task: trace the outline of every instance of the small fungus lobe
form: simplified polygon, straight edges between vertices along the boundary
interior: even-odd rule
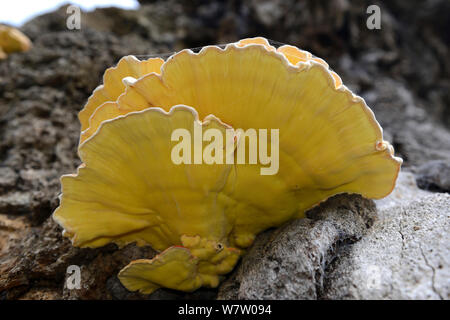
[[[29,38],[19,30],[15,28],[3,25],[0,25],[0,60],[7,58],[7,55],[11,53],[28,51],[31,47],[31,42]]]

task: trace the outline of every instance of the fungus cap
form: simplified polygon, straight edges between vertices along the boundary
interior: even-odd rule
[[[31,42],[29,38],[19,30],[15,28],[3,25],[0,25],[0,59],[6,58],[8,53],[28,51],[31,47]]]
[[[79,118],[81,125],[81,130],[84,131],[89,127],[89,120],[96,109],[104,103],[116,101],[120,94],[124,93],[125,87],[123,80],[124,78],[129,77],[138,78],[142,76],[153,72],[158,73],[164,61],[159,58],[152,58],[142,61],[133,56],[125,56],[120,60],[116,66],[106,70],[103,79],[103,84],[97,87],[89,98],[86,104],[79,114]]]
[[[124,85],[116,91],[117,99],[91,105],[88,126],[82,133],[79,154],[83,163],[77,174],[63,177],[61,204],[53,216],[63,227],[75,246],[94,247],[113,242],[122,245],[135,241],[140,245],[148,244],[163,253],[151,260],[145,259],[134,262],[121,271],[119,277],[127,288],[149,293],[161,286],[187,291],[195,290],[200,286],[217,286],[221,275],[231,270],[241,252],[252,243],[255,235],[262,231],[303,215],[306,210],[338,193],[357,193],[369,198],[382,198],[392,191],[402,160],[394,156],[392,146],[383,140],[381,128],[362,98],[355,96],[329,68],[326,62],[292,46],[272,47],[264,38],[254,38],[227,45],[224,49],[214,46],[204,47],[198,54],[185,49],[161,63],[160,71],[125,79],[130,73],[123,73],[111,80]],[[251,152],[244,136],[237,130],[258,129],[279,130],[279,144],[268,143],[269,152],[279,147],[279,169],[275,175],[261,175],[262,161],[255,164],[175,164],[171,157],[174,145],[171,134],[177,129],[184,129],[191,140],[199,127],[203,129],[215,129],[225,137],[227,131],[233,133],[233,158],[237,147],[242,145],[247,155]],[[215,243],[227,249],[221,253],[209,250]]]

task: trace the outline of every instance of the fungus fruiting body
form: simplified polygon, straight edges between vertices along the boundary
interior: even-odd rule
[[[31,46],[31,42],[28,37],[21,32],[17,29],[9,26],[0,25],[0,59],[6,58],[8,54],[15,52],[20,52],[29,50]]]
[[[65,234],[76,247],[97,247],[113,242],[121,246],[134,242],[140,245],[149,245],[161,252],[155,258],[133,261],[119,273],[119,278],[127,289],[150,293],[161,286],[190,292],[202,286],[216,287],[224,275],[232,270],[238,259],[259,232],[292,219],[303,217],[304,212],[333,195],[341,193],[357,193],[369,198],[381,198],[392,192],[402,160],[394,156],[392,146],[382,138],[382,130],[364,100],[350,92],[336,73],[330,71],[326,62],[292,46],[273,47],[263,38],[252,38],[229,44],[224,47],[207,46],[197,53],[184,49],[164,61],[160,59],[138,60],[133,57],[124,57],[116,67],[106,71],[103,85],[96,89],[79,116],[82,127],[79,152],[82,163],[76,175],[63,176],[61,202],[54,214],[55,220],[63,226]],[[260,170],[266,163],[243,163],[224,161],[227,157],[236,157],[236,150],[242,146],[248,156],[252,151],[245,135],[233,134],[232,147],[222,144],[223,152],[216,148],[215,155],[225,159],[214,163],[175,163],[171,157],[175,143],[172,138],[174,130],[183,129],[192,140],[198,127],[207,130],[212,129],[219,135],[253,129],[279,130],[278,139],[268,142],[267,153],[278,147],[279,161],[276,174],[262,175]]]

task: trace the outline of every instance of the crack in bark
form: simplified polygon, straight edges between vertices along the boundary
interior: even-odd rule
[[[430,268],[432,272],[431,283],[431,287],[433,291],[434,292],[438,295],[441,300],[445,300],[444,299],[440,293],[438,291],[435,286],[436,269],[430,264],[424,252],[421,244],[419,242],[419,248],[424,259],[426,265]]]
[[[431,283],[431,287],[433,291],[434,292],[438,295],[441,300],[443,300],[444,299],[440,293],[437,290],[435,286],[436,270],[429,262],[423,250],[422,246],[419,241],[419,248],[426,265],[430,268],[432,272]],[[404,260],[404,253],[406,246],[404,233],[403,235],[403,220],[405,211],[402,205],[401,207],[400,214],[399,231],[398,231],[401,236],[402,241],[402,245],[400,255],[400,260]]]
[[[404,251],[406,247],[405,241],[405,237],[403,233],[403,220],[405,211],[402,205],[401,206],[400,215],[399,220],[400,218],[399,225],[399,231],[398,231],[401,237],[402,241],[402,245],[400,253],[400,260],[403,260],[404,256]]]

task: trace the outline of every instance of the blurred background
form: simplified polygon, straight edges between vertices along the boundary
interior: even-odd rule
[[[57,9],[61,6],[68,3],[66,0],[51,0],[29,1],[19,0],[10,2],[7,7],[5,6],[1,12],[0,10],[0,22],[10,24],[8,25],[20,26],[25,22],[39,15],[53,11]],[[71,4],[79,6],[82,9],[86,11],[101,7],[110,7],[112,6],[125,9],[137,9],[139,5],[137,0],[79,0],[77,1],[72,1]]]
[[[324,59],[341,77],[346,85],[366,100],[384,129],[385,139],[393,143],[397,155],[404,159],[403,170],[413,172],[421,188],[444,192],[450,190],[450,81],[449,76],[450,0],[397,0],[383,1],[361,0],[211,0],[72,1],[81,8],[80,27],[70,30],[67,25],[69,4],[61,1],[16,1],[3,1],[0,5],[0,23],[17,27],[32,40],[32,49],[26,52],[11,54],[0,62],[0,212],[24,217],[15,228],[19,231],[0,236],[0,255],[9,252],[9,258],[20,256],[21,248],[11,246],[10,239],[23,237],[22,230],[31,226],[36,233],[60,234],[46,221],[58,203],[59,175],[73,172],[79,164],[77,153],[79,126],[77,115],[96,86],[100,85],[103,72],[125,55],[149,55],[211,44],[221,44],[247,37],[260,36],[307,50]],[[32,279],[59,281],[56,264],[49,270],[48,263],[64,249],[58,248],[42,257],[45,268],[36,271],[26,264],[20,272],[27,275],[3,281],[16,281],[15,289],[7,292],[9,298],[22,294],[20,281],[29,284]],[[380,9],[380,29],[369,29],[367,7],[376,4]],[[110,274],[118,263],[112,260]],[[95,290],[89,292],[94,298]]]

